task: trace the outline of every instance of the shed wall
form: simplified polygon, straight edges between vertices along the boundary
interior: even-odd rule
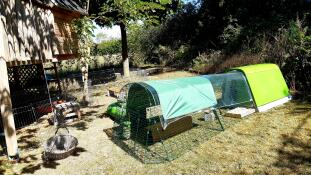
[[[8,1],[0,1],[0,8],[1,14],[6,20],[1,20],[2,25],[4,26],[1,32],[2,33],[7,36],[7,42],[5,47],[8,47],[8,55],[4,58],[6,62],[19,61],[39,60],[41,61],[52,60],[52,55],[53,29],[53,15],[51,9],[44,8],[36,6],[26,1],[18,0],[10,0]]]
[[[54,20],[54,31],[55,35],[53,49],[53,55],[61,59],[65,59],[68,58],[73,57],[77,54],[78,44],[78,40],[73,28],[72,25],[73,20],[78,17],[77,14],[74,14],[69,12],[65,12],[57,10],[53,10]]]
[[[10,63],[8,65],[34,64],[34,63],[50,61],[54,58],[65,59],[73,58],[77,55],[78,41],[74,31],[71,25],[72,21],[81,15],[77,12],[69,11],[56,7],[51,7],[36,3],[36,1],[18,0],[10,0],[6,1],[0,1],[0,14],[1,20],[0,35],[6,38],[1,40],[6,42],[0,47],[5,47],[7,51],[5,61]],[[19,62],[19,64],[15,64],[14,62]]]

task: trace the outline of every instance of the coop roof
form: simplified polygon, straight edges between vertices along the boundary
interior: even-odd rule
[[[58,7],[67,10],[77,12],[81,14],[82,14],[86,15],[87,13],[85,9],[84,9],[74,1],[72,0],[34,0],[34,2],[51,7]]]
[[[286,83],[284,78],[278,66],[274,64],[258,64],[256,65],[245,66],[241,67],[235,68],[232,70],[237,70],[243,72],[248,82],[255,102],[257,107],[263,106],[281,99],[285,98],[289,96],[289,90]]]
[[[216,107],[219,108],[227,107],[244,106],[250,107],[253,106],[253,99],[246,79],[243,73],[238,71],[232,71],[227,73],[217,74],[204,75],[202,76],[210,80],[213,86],[216,95],[217,101],[218,103]]]
[[[182,78],[167,80],[145,81],[147,82],[143,82],[148,85],[147,88],[151,89],[156,92],[159,99],[164,121],[165,120],[168,120],[188,114],[194,112],[214,106],[218,103],[217,102],[213,88],[212,84],[207,78],[201,77],[188,77],[186,78]]]

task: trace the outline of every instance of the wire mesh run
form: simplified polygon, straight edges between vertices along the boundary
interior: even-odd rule
[[[13,113],[16,130],[27,126],[33,123],[38,121],[38,119],[47,114],[53,111],[49,99],[48,99],[37,102],[33,103],[32,103],[26,106],[15,108],[13,108]],[[3,124],[1,119],[0,124],[0,133],[4,132],[3,131]],[[56,100],[56,97],[55,99],[52,100]]]
[[[126,116],[115,121],[116,125],[113,129],[113,134],[106,133],[111,136],[113,141],[132,156],[141,161],[148,164],[161,163],[173,160],[188,152],[202,143],[207,141],[214,136],[222,131],[219,123],[215,120],[205,121],[204,118],[205,112],[197,113],[181,117],[169,124],[165,130],[162,128],[161,119],[162,116],[147,117],[146,113],[146,109],[150,107],[159,105],[160,103],[156,93],[139,87],[145,84],[133,84],[127,85],[128,93],[125,92],[126,99],[123,95],[119,100],[126,102]],[[226,119],[225,127],[229,127],[239,120],[231,118],[233,119]],[[130,91],[136,91],[134,93]]]
[[[173,160],[177,158],[203,143],[222,131],[223,128],[221,122],[227,128],[235,124],[240,119],[232,118],[226,118],[226,122],[221,116],[220,121],[213,119],[206,120],[206,111],[198,113],[188,114],[173,120],[164,130],[161,123],[161,112],[154,111],[153,115],[148,115],[148,109],[158,109],[155,107],[161,105],[157,92],[144,83],[134,83],[126,86],[127,91],[119,100],[126,104],[126,115],[120,119],[115,121],[118,124],[114,128],[113,140],[122,148],[139,160],[145,163],[160,163]],[[211,108],[210,112],[215,112],[215,108],[219,110],[212,114],[217,117],[222,115],[220,110],[226,110],[240,106],[249,107],[253,107],[253,99],[246,80],[243,74],[239,72],[229,72],[231,73],[210,75],[202,77],[209,79],[213,87],[217,100],[217,104]]]
[[[204,113],[199,113],[187,116],[170,124],[165,130],[162,129],[159,118],[143,120],[138,119],[130,121],[136,123],[131,123],[130,130],[130,138],[123,137],[125,131],[124,127],[127,127],[120,122],[114,129],[112,140],[118,145],[132,156],[142,162],[148,164],[155,164],[168,162],[178,158],[190,151],[196,148],[201,144],[207,141],[222,131],[219,124],[216,120],[204,121]],[[229,118],[224,122],[226,129],[238,122],[240,120],[233,118]],[[132,115],[138,115],[132,112]],[[225,119],[221,118],[222,122]]]

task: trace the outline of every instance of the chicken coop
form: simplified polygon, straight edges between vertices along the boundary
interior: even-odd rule
[[[209,139],[218,132],[236,123],[239,119],[221,117],[222,113],[238,107],[242,107],[259,111],[261,96],[257,96],[260,91],[262,94],[268,91],[273,94],[266,94],[266,104],[281,100],[288,97],[287,87],[285,82],[276,66],[271,64],[262,64],[250,67],[257,67],[255,71],[250,74],[246,71],[249,67],[246,67],[236,68],[221,74],[215,74],[166,80],[159,80],[140,82],[128,84],[124,90],[123,107],[127,114],[122,113],[122,119],[115,128],[117,135],[122,135],[122,147],[131,152],[133,156],[145,163],[156,163],[173,160],[183,154]],[[263,72],[270,72],[273,68],[276,76],[268,81],[261,81],[258,92],[254,92],[253,80],[249,80],[250,76],[256,75],[259,80],[267,75]],[[273,90],[267,88],[276,84],[281,84]],[[206,116],[214,116],[215,120],[206,120]],[[274,97],[273,101],[270,96]],[[123,136],[122,133],[127,132]]]

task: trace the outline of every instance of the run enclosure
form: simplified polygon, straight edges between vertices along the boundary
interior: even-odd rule
[[[202,143],[210,138],[210,136],[220,131],[218,128],[221,121],[216,110],[218,108],[231,108],[237,106],[253,107],[253,102],[252,97],[247,83],[245,78],[241,72],[231,72],[231,73],[194,77],[182,78],[170,80],[162,80],[133,83],[126,86],[127,97],[126,100],[126,115],[120,123],[118,130],[124,131],[126,126],[122,123],[130,122],[130,135],[131,139],[122,141],[132,152],[139,159],[146,163],[160,162],[177,158],[181,154],[192,148],[199,143]],[[217,120],[209,122],[204,121],[202,113],[203,110],[208,110],[213,113]],[[231,120],[225,123],[227,127],[229,123],[235,122],[235,119],[228,119]]]
[[[211,135],[215,134],[215,128],[220,126],[216,123],[222,124],[216,109],[221,109],[225,110],[239,107],[256,108],[258,112],[261,106],[271,106],[282,103],[274,103],[277,101],[285,102],[289,95],[288,89],[281,72],[277,66],[272,64],[260,64],[232,69],[230,72],[219,74],[214,74],[195,77],[182,78],[169,80],[162,80],[141,82],[129,84],[125,87],[126,98],[124,99],[126,115],[119,121],[120,125],[116,128],[120,134],[125,131],[130,131],[130,139],[126,138],[121,142],[138,158],[146,163],[160,162],[166,160],[171,160],[178,157],[179,153],[184,153],[199,143],[204,142],[209,139]],[[212,112],[209,117],[216,117],[217,121],[203,119],[203,114]],[[227,118],[225,124],[227,128],[238,120]],[[265,78],[268,74],[270,77]],[[198,113],[203,111],[204,113]]]

